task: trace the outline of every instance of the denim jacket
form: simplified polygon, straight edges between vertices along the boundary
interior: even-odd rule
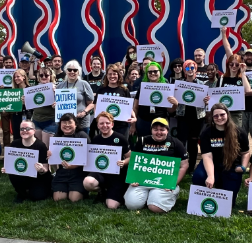
[[[185,115],[185,111],[186,105],[182,104],[178,104],[178,106],[176,110],[176,115],[179,116],[183,116]],[[197,119],[203,118],[207,115],[206,114],[205,108],[200,108],[196,107],[197,117]],[[204,81],[202,81],[196,78],[193,82],[194,83],[200,84],[204,85]]]

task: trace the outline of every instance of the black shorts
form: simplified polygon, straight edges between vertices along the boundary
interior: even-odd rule
[[[123,197],[127,189],[128,185],[124,182],[125,180],[119,175],[106,174],[94,172],[92,172],[87,175],[94,178],[99,182],[99,187],[106,189],[107,189],[106,195],[106,199],[111,199],[116,201],[120,203],[122,203],[124,202],[124,198]]]
[[[88,173],[83,171],[83,167],[81,167],[74,169],[65,169],[61,167],[56,171],[56,174],[52,182],[52,188],[53,192],[63,192],[68,193],[71,191],[76,191],[84,195],[89,193],[85,190],[85,189],[83,185],[83,181],[85,177],[86,177]]]

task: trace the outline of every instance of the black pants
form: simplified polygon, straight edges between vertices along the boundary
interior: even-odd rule
[[[178,115],[177,120],[177,129],[178,133],[177,137],[183,144],[185,147],[187,144],[187,149],[189,156],[189,167],[188,172],[193,172],[196,163],[198,151],[198,141],[202,128],[204,124],[204,118],[198,119],[193,119],[193,117],[190,119],[183,117],[179,117]]]
[[[22,114],[18,113],[13,113],[11,123],[12,123],[13,139],[14,140],[21,138],[20,133],[20,125],[22,121]]]
[[[47,198],[51,195],[51,185],[52,177],[50,172],[48,172],[42,175],[38,174],[38,177],[36,178],[29,177],[25,176],[21,176],[9,174],[9,179],[15,190],[21,198],[25,199],[27,198],[33,201],[45,200]]]

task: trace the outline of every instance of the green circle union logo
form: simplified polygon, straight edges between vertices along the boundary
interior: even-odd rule
[[[155,53],[152,51],[147,51],[145,55],[145,57],[150,57],[154,59],[155,57]]]
[[[95,163],[96,167],[100,170],[106,170],[108,168],[109,164],[109,158],[105,155],[100,155],[96,158]]]
[[[196,96],[194,92],[190,90],[188,90],[183,93],[182,98],[185,102],[190,103],[194,102],[196,98]]]
[[[45,98],[44,94],[40,93],[36,93],[38,94],[35,94],[33,100],[36,105],[41,105],[45,102]]]
[[[119,116],[121,111],[119,106],[115,104],[111,104],[113,105],[109,105],[106,110],[106,111],[112,115],[114,116],[112,117],[116,117]]]
[[[228,108],[232,107],[233,103],[233,100],[231,96],[225,95],[221,97],[219,101],[221,103],[225,104],[227,107]]]
[[[163,97],[162,93],[158,91],[155,91],[151,93],[150,98],[151,103],[156,104],[158,104],[162,102],[163,98]]]
[[[17,158],[15,161],[14,166],[16,171],[21,172],[19,173],[24,173],[27,169],[28,168],[28,164],[26,160],[23,158]]]
[[[228,17],[227,16],[223,16],[220,20],[220,24],[223,26],[227,25],[229,21]]]
[[[217,202],[213,199],[211,198],[207,198],[203,200],[201,204],[201,208],[202,212],[208,215],[212,215],[216,214],[216,213],[218,210],[218,206]]]
[[[8,75],[5,75],[3,78],[3,82],[5,85],[9,85],[12,84],[12,76]]]
[[[65,162],[70,162],[74,160],[75,156],[75,153],[73,149],[69,147],[65,147],[61,149],[60,153],[60,157],[61,159],[67,161]]]

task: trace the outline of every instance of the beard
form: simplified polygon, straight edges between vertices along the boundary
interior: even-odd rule
[[[0,63],[0,67],[2,70],[3,66],[3,63]]]
[[[245,61],[245,63],[248,67],[252,67],[252,61],[250,62]]]

